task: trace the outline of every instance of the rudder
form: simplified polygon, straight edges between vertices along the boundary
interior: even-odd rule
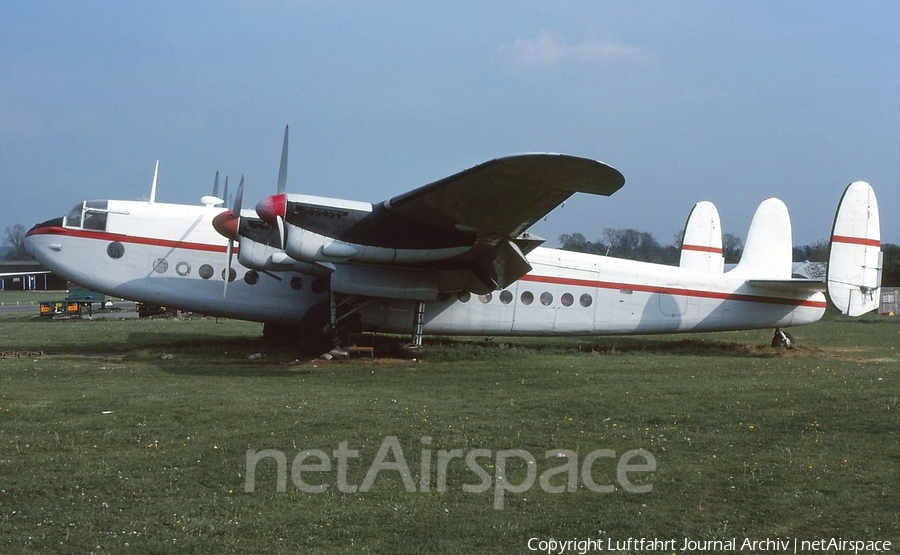
[[[876,197],[871,186],[863,181],[855,181],[846,188],[836,211],[831,237],[826,281],[828,294],[833,304],[843,313],[850,316],[859,316],[877,308],[880,300],[880,293],[882,260],[880,245],[880,223]]]

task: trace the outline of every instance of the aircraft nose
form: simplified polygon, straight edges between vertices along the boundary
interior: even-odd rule
[[[36,260],[37,242],[36,236],[48,233],[53,233],[53,228],[61,228],[63,224],[63,218],[56,218],[34,225],[26,234],[24,240],[24,248],[27,254]]]
[[[261,200],[256,207],[256,212],[261,219],[270,224],[274,225],[278,216],[284,218],[286,209],[286,194],[275,194]]]

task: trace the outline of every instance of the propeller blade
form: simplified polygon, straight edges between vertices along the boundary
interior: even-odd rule
[[[244,177],[242,176],[235,199],[233,211],[236,217],[240,218],[240,214],[242,201],[242,197],[244,185]]]
[[[236,220],[237,237],[240,235],[240,217],[244,183],[244,177],[242,176],[235,198],[235,202],[232,211],[232,218]],[[229,238],[226,251],[227,255],[227,264],[224,277],[223,298],[227,295],[227,288],[231,277],[232,269],[234,246],[233,238]],[[226,178],[226,188],[227,186],[227,176]]]
[[[212,196],[214,197],[218,197],[219,195],[219,171],[216,171],[214,183],[213,193]]]
[[[280,247],[283,252],[286,247],[286,232],[284,219],[279,214],[276,218],[276,223],[278,230],[280,242]]]
[[[228,206],[230,202],[228,184],[229,186],[229,180],[228,176],[225,177],[224,192],[223,197],[226,208]]]
[[[277,184],[277,193],[284,193],[286,189],[288,155],[289,131],[289,126],[286,125],[285,129],[284,138]]]
[[[228,261],[225,275],[224,276],[223,299],[226,298],[229,279],[231,271],[232,258],[233,254],[233,241],[229,238],[227,245],[227,257]]]

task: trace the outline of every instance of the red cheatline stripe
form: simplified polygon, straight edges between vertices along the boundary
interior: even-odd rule
[[[31,235],[57,235],[109,241],[118,241],[124,243],[186,249],[210,252],[216,252],[225,253],[227,248],[225,245],[214,245],[203,243],[167,240],[94,231],[56,227],[44,227],[30,231]],[[235,253],[239,250],[235,246]]]
[[[615,289],[713,299],[822,308],[826,307],[826,302],[775,297],[696,290],[667,287],[557,277],[541,276],[528,274],[519,279],[523,281],[604,289]],[[202,243],[175,241],[59,227],[34,228],[30,233],[35,235],[42,234],[70,236],[109,241],[118,241],[127,243],[225,253],[227,247]]]
[[[833,242],[863,245],[867,246],[880,247],[880,240],[876,239],[872,239],[860,237],[854,237],[834,235],[833,234],[832,239]]]
[[[686,289],[670,287],[633,284],[542,276],[530,275],[522,276],[521,281],[576,286],[605,289],[614,289],[702,298],[718,299],[722,300],[809,307],[826,309],[825,301],[801,300],[787,298],[733,293]]]
[[[714,247],[706,246],[694,245],[686,244],[681,246],[682,250],[699,251],[706,252],[721,254],[723,249]]]

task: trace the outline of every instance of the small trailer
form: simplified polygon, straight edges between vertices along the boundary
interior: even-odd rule
[[[77,302],[71,302],[64,300],[62,301],[44,301],[40,302],[39,313],[41,317],[47,318],[51,318],[59,316],[81,317],[82,311],[82,305]]]
[[[99,303],[101,308],[105,306],[107,302],[106,295],[78,288],[71,288],[65,300],[57,301],[42,301],[40,304],[39,313],[41,317],[50,318],[62,316],[67,316],[73,318],[78,318],[82,317],[86,306],[89,317],[92,313],[94,303]]]

